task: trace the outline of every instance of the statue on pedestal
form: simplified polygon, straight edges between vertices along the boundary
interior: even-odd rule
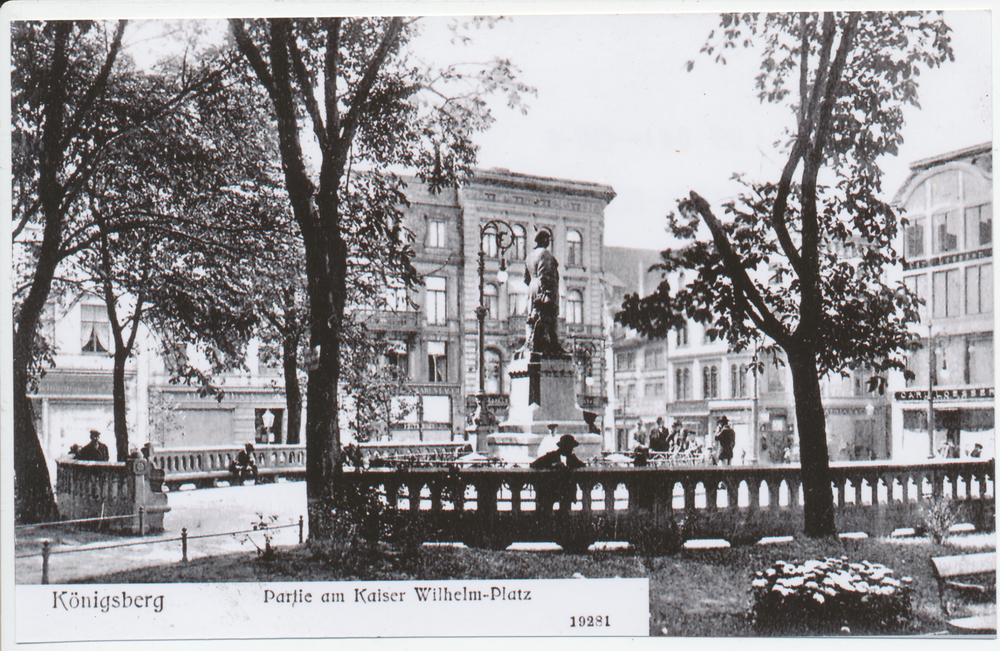
[[[546,230],[540,230],[535,237],[535,248],[527,257],[525,271],[525,283],[529,289],[530,310],[527,319],[526,343],[520,355],[529,354],[529,361],[535,362],[544,359],[568,359],[569,355],[563,350],[558,340],[559,279],[558,262],[549,249],[551,234]]]

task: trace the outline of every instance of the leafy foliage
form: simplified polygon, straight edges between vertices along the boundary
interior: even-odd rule
[[[795,122],[783,135],[786,161],[778,182],[751,182],[738,177],[746,190],[725,206],[726,219],[716,217],[709,202],[693,191],[668,218],[673,236],[689,244],[662,252],[663,281],[651,296],[627,295],[616,320],[646,336],[661,338],[690,319],[706,325],[710,336],[724,339],[738,352],[763,335],[765,352],[784,351],[791,368],[804,475],[806,531],[817,536],[834,532],[832,498],[829,489],[825,423],[818,377],[864,366],[876,370],[869,387],[884,391],[886,370],[906,368],[901,354],[914,344],[906,326],[917,319],[916,300],[901,283],[889,284],[883,271],[901,261],[893,246],[898,227],[897,215],[881,197],[880,157],[898,152],[904,108],[917,105],[917,78],[921,71],[953,59],[947,26],[940,18],[919,12],[792,14],[723,14],[718,37],[713,31],[702,51],[724,64],[726,50],[754,47],[762,59],[756,87],[760,101],[786,106]],[[705,240],[698,224],[706,225],[712,239]]]

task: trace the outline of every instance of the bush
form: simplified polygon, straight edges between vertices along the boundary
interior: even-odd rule
[[[935,543],[943,544],[950,534],[950,528],[959,522],[958,511],[950,498],[940,496],[929,499],[921,508],[924,531],[931,536]]]
[[[910,622],[912,614],[911,601],[914,591],[913,579],[906,577],[894,579],[892,570],[882,565],[868,562],[849,563],[844,555],[841,559],[809,560],[802,563],[779,561],[767,569],[757,572],[751,586],[750,620],[756,627],[774,627],[793,621],[799,621],[815,630],[827,627],[856,626],[865,631],[883,631],[903,627]]]

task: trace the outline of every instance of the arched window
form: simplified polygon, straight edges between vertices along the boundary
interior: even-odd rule
[[[583,242],[581,233],[576,230],[569,230],[567,234],[567,266],[572,265],[579,266],[583,266]]]
[[[583,324],[583,295],[581,291],[576,289],[572,289],[567,292],[567,301],[566,320],[567,324]]]
[[[496,285],[488,282],[484,287],[484,304],[487,309],[487,319],[496,320],[499,318],[499,310],[498,289]]]
[[[514,224],[512,228],[514,235],[514,241],[513,245],[514,251],[514,260],[522,260],[526,259],[527,253],[527,247],[526,232],[524,227],[518,224]]]
[[[494,349],[486,349],[485,354],[485,390],[487,394],[498,394],[502,393],[502,358],[499,352]]]
[[[497,232],[495,227],[489,226],[483,234],[482,249],[487,257],[492,258],[497,258],[498,256]]]

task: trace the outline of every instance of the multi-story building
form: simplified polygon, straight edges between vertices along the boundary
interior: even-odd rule
[[[560,263],[560,335],[564,346],[578,363],[578,401],[582,408],[602,413],[604,400],[604,361],[602,264],[605,206],[614,196],[613,188],[603,185],[519,174],[493,169],[479,171],[466,186],[433,194],[413,179],[407,190],[410,205],[404,222],[414,235],[414,263],[425,283],[405,300],[393,301],[393,309],[373,315],[368,325],[385,331],[396,341],[409,378],[409,394],[399,399],[417,407],[390,428],[395,439],[446,440],[464,436],[480,392],[479,375],[480,360],[478,307],[484,307],[483,335],[484,387],[487,404],[500,421],[506,416],[509,400],[508,364],[524,342],[528,307],[524,261],[539,230],[546,229],[552,234],[551,250]],[[482,279],[479,260],[483,252]]]
[[[284,394],[274,387],[281,386],[279,372],[259,363],[255,344],[250,345],[246,372],[231,373],[220,380],[226,390],[222,400],[200,395],[197,387],[171,382],[170,362],[155,334],[141,327],[132,358],[127,363],[125,375],[130,443],[134,448],[149,442],[164,448],[211,446],[247,442],[263,444],[299,442],[296,433],[287,433]],[[51,300],[43,318],[46,339],[52,344],[54,366],[47,369],[32,396],[37,429],[53,480],[56,458],[66,454],[72,444],[86,444],[91,428],[104,432],[106,444],[113,449],[112,344],[104,299],[88,292],[64,300]]]
[[[909,177],[898,192],[894,202],[909,221],[902,233],[903,275],[907,287],[925,302],[920,308],[921,322],[913,327],[921,339],[921,347],[909,356],[908,369],[916,376],[908,382],[898,378],[892,409],[892,436],[894,458],[911,461],[950,454],[966,455],[978,444],[984,447],[983,456],[992,456],[995,451],[993,270],[992,263],[992,144],[988,143],[912,163]]]
[[[578,364],[578,402],[583,409],[604,412],[603,266],[604,209],[615,193],[604,185],[518,174],[503,170],[480,170],[468,185],[435,193],[411,179],[404,223],[413,235],[414,264],[424,281],[419,288],[388,287],[386,308],[367,313],[368,326],[385,333],[392,344],[387,361],[403,369],[408,379],[405,394],[398,398],[400,417],[387,428],[392,439],[438,441],[463,438],[479,392],[478,306],[486,307],[484,325],[485,392],[489,405],[501,421],[506,415],[509,391],[506,367],[525,338],[527,303],[524,261],[540,228],[552,234],[552,251],[560,262],[560,336]],[[170,382],[170,361],[154,333],[143,330],[126,370],[130,439],[137,446],[149,441],[166,448],[224,445],[254,441],[259,444],[299,443],[302,433],[288,431],[281,373],[259,362],[256,342],[248,348],[247,370],[218,379],[226,391],[222,401],[200,395],[196,388]],[[63,304],[53,300],[46,315],[47,338],[54,344],[54,368],[48,369],[33,397],[43,449],[51,463],[74,443],[85,444],[90,428],[113,433],[110,328],[101,297],[84,293]],[[485,252],[480,295],[479,252]],[[483,227],[492,220],[505,235]]]
[[[741,351],[732,351],[725,341],[711,339],[705,326],[690,320],[682,327],[671,331],[665,340],[651,341],[638,336],[635,332],[618,326],[614,331],[614,398],[618,450],[633,446],[636,424],[647,429],[661,415],[668,427],[680,426],[687,436],[701,442],[705,448],[712,448],[720,419],[725,415],[736,433],[734,464],[777,463],[798,458],[796,419],[790,371],[781,357],[759,351],[768,343],[764,338]],[[867,392],[867,375],[862,368],[844,377],[836,373],[821,380],[831,460],[854,460],[889,457],[888,398]],[[656,251],[606,248],[606,269],[614,270],[616,282],[641,295],[651,293],[662,279],[661,271],[646,271],[659,257]],[[759,356],[763,373],[753,372],[754,361]],[[673,287],[680,286],[679,278],[670,283]]]

